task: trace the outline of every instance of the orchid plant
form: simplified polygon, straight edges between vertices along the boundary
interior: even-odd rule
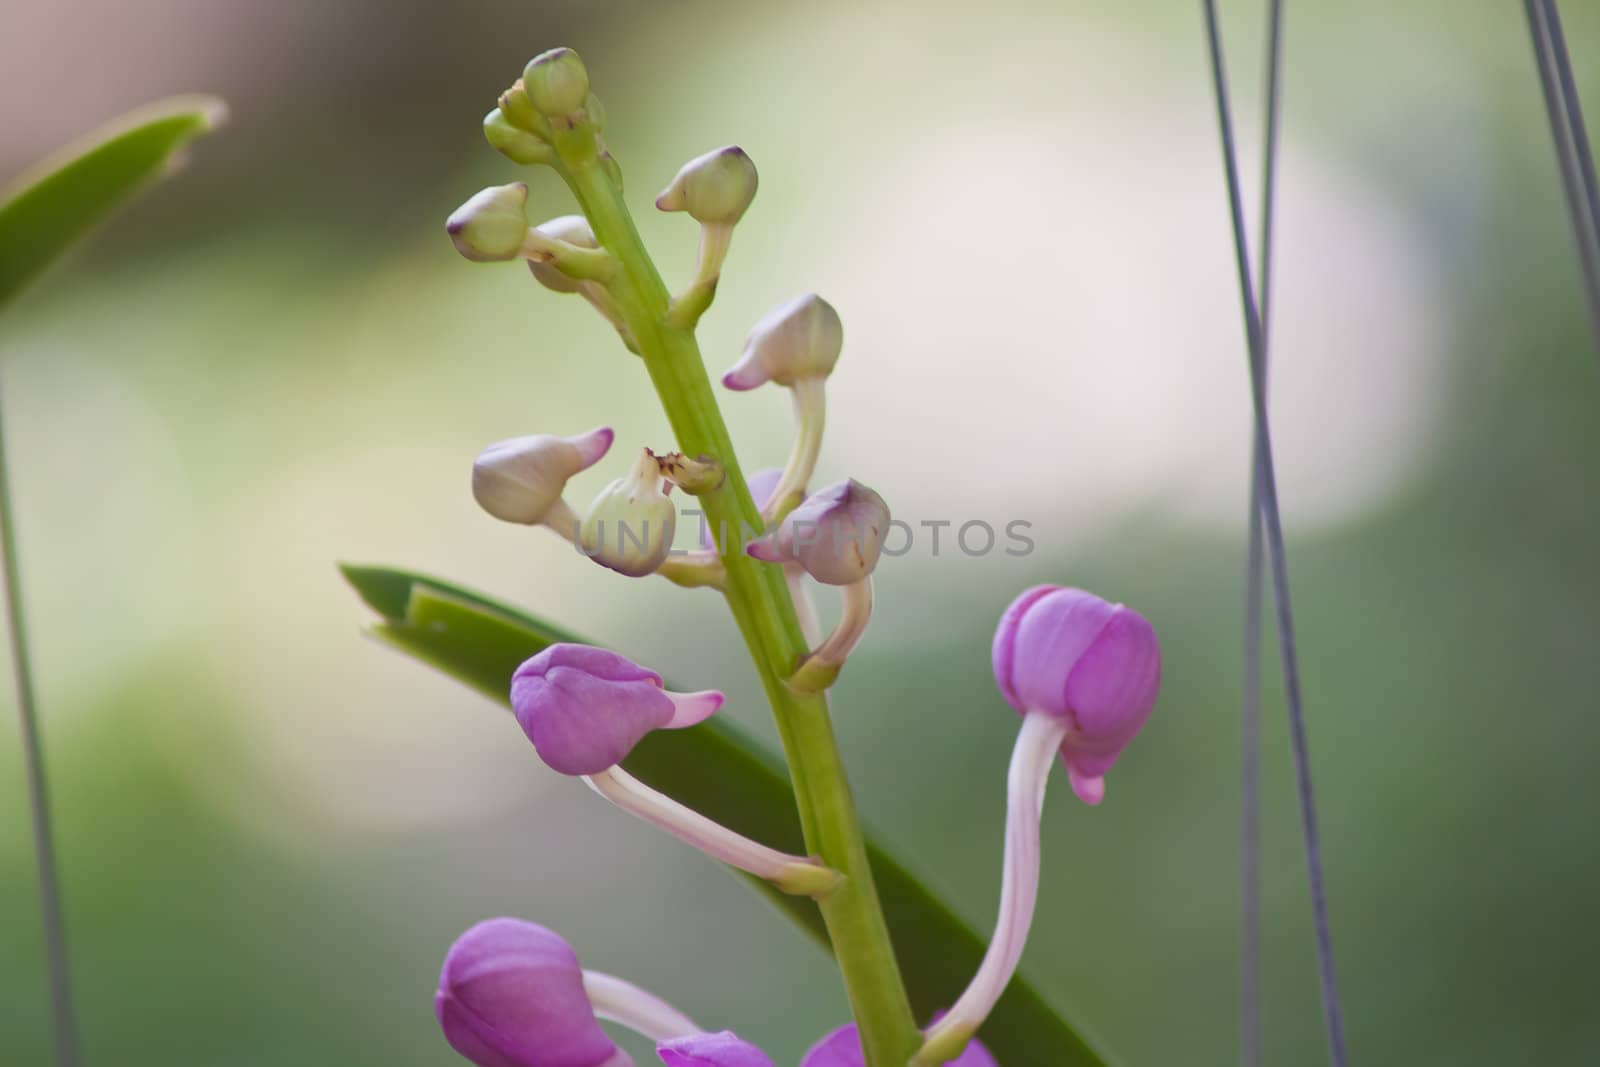
[[[1022,716],[1010,768],[998,920],[986,948],[974,954],[958,921],[864,839],[830,721],[829,695],[870,623],[873,576],[891,518],[885,498],[853,478],[811,493],[824,430],[826,384],[843,348],[843,326],[833,306],[813,293],[786,302],[759,321],[721,385],[735,392],[770,385],[790,390],[797,427],[785,466],[746,477],[724,422],[696,340],[696,325],[711,306],[735,230],[758,188],[756,164],[737,146],[713,150],[686,163],[654,202],[661,211],[685,213],[700,226],[699,254],[686,284],[672,292],[642,242],[626,204],[621,169],[604,140],[604,112],[578,54],[562,47],[533,58],[483,123],[488,142],[515,163],[553,168],[570,190],[581,213],[530,226],[525,183],[483,189],[449,217],[446,230],[461,255],[476,262],[525,261],[542,287],[580,296],[608,321],[651,378],[677,440],[672,450],[632,446],[625,472],[580,513],[563,499],[568,479],[607,460],[617,435],[608,427],[564,437],[540,433],[487,446],[472,468],[472,493],[485,512],[507,522],[546,527],[597,563],[630,578],[657,577],[724,597],[769,699],[787,756],[788,788],[754,756],[730,757],[750,745],[711,719],[724,700],[718,691],[675,692],[657,672],[459,589],[392,571],[351,567],[346,574],[385,618],[380,635],[508,702],[539,759],[560,774],[580,778],[612,804],[747,875],[826,933],[855,1019],[817,1041],[801,1067],[968,1067],[1101,1062],[1064,1023],[1036,1025],[1053,1014],[1015,976],[1036,906],[1043,794],[1058,756],[1076,796],[1090,806],[1103,801],[1106,774],[1149,716],[1160,684],[1160,654],[1154,630],[1138,613],[1082,590],[1048,585],[1021,592],[998,622],[992,661],[1001,696]],[[604,1018],[656,1042],[659,1059],[672,1067],[771,1067],[769,1056],[722,1026],[707,1030],[652,992],[580,966],[575,950],[552,931],[521,919],[495,918],[471,927],[447,952],[434,1004],[448,1044],[479,1067],[615,1067],[632,1062],[596,1021]],[[802,829],[798,845],[768,839],[717,795],[725,788],[747,808],[787,802]],[[699,548],[675,553],[677,494],[695,497],[703,520]],[[811,582],[841,587],[840,619],[824,635],[811,599]],[[707,740],[648,758],[640,754],[664,731]],[[915,921],[920,957],[891,937]]]

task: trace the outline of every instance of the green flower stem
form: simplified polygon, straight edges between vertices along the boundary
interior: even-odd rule
[[[742,551],[742,536],[724,546],[725,596],[752,656],[774,712],[787,756],[807,848],[823,863],[845,875],[843,886],[819,902],[870,1067],[902,1067],[921,1044],[868,863],[853,800],[833,733],[825,696],[795,694],[782,681],[808,652],[781,567],[752,560]],[[737,531],[762,530],[761,517],[740,469],[691,328],[669,325],[670,295],[642,242],[618,188],[597,155],[593,132],[582,127],[555,133],[561,171],[587,217],[600,245],[619,261],[622,269],[609,288],[642,356],[684,454],[713,457],[727,472],[723,486],[698,498],[713,528]]]

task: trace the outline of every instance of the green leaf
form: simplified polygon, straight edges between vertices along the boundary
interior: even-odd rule
[[[431,665],[508,707],[510,677],[521,662],[550,644],[583,640],[514,608],[465,589],[424,576],[390,568],[345,565],[341,570],[359,594],[382,618],[370,630],[379,639]],[[804,851],[790,786],[784,767],[735,726],[715,717],[690,730],[655,731],[636,747],[623,766],[646,783],[739,832],[785,851]],[[986,942],[868,835],[868,851],[914,1010],[923,1020],[954,1001],[978,967]],[[1001,1063],[1011,1067],[1047,1062],[1056,1067],[1105,1067],[1106,1059],[1048,1005],[1022,975],[1013,980],[980,1036]],[[778,893],[759,880],[749,880],[824,946],[827,934],[812,901]]]
[[[181,159],[180,152],[188,142],[216,128],[227,117],[224,102],[210,96],[183,96],[157,102],[133,111],[36,166],[0,193],[0,307],[142,187],[172,170]]]

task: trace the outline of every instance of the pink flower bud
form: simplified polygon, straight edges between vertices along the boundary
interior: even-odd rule
[[[728,1031],[714,1033],[701,1033],[675,1039],[657,1045],[657,1054],[666,1067],[773,1067],[772,1061],[759,1049]]]
[[[889,528],[890,511],[880,495],[852,479],[816,492],[786,517],[777,530],[750,544],[746,552],[754,558],[770,562],[798,562],[816,581],[832,585],[849,585],[867,578],[875,568],[881,553],[882,541]]]
[[[475,924],[453,944],[445,959],[433,1005],[446,1039],[457,1052],[479,1067],[606,1067],[625,1062],[596,1019],[584,989],[582,972],[573,949],[554,932],[532,923],[505,917]]]
[[[833,1031],[809,1049],[802,1059],[799,1067],[867,1067],[857,1028],[854,1024],[848,1024]],[[978,1041],[972,1040],[961,1055],[948,1062],[949,1067],[998,1067],[994,1058]]]
[[[1136,612],[1075,588],[1040,586],[1025,591],[1006,609],[997,629],[992,652],[995,677],[1005,700],[1023,714],[1040,713],[1065,720],[1069,728],[1060,750],[1076,792],[1086,803],[1097,804],[1104,795],[1103,777],[1147,720],[1158,695],[1161,671],[1159,643],[1151,625]]]
[[[791,300],[769,312],[750,330],[741,358],[722,378],[724,386],[737,391],[752,389],[769,381],[791,387],[801,379],[822,379],[830,375],[841,353],[843,341],[842,323],[836,309],[813,292]]]
[[[619,764],[642,738],[654,729],[687,727],[703,721],[723,703],[723,694],[714,691],[680,694],[664,691],[660,676],[611,651],[584,645],[555,643],[522,664],[511,679],[511,700],[516,718],[544,762],[559,773],[576,776],[595,775]]]
[[[472,475],[472,492],[479,505],[491,515],[504,521],[533,525],[549,519],[560,501],[568,479],[602,459],[613,442],[613,430],[602,427],[581,435],[566,438],[547,435],[534,435],[498,442],[485,448],[475,460]]]

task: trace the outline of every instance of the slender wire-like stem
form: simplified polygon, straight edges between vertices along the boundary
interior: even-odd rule
[[[1557,0],[1542,0],[1545,24],[1566,114],[1576,161],[1596,240],[1600,244],[1600,181],[1597,177],[1595,163],[1569,54]]]
[[[1600,352],[1600,184],[1596,180],[1594,162],[1559,15],[1555,0],[1525,0],[1524,5],[1556,156],[1583,275],[1584,294],[1595,342]]]
[[[1261,894],[1260,768],[1261,660],[1264,561],[1262,538],[1259,443],[1252,432],[1243,635],[1243,676],[1240,730],[1240,1056],[1243,1067],[1259,1067],[1262,1057],[1260,898]],[[1277,156],[1281,106],[1282,1],[1268,0],[1265,126],[1262,165],[1259,281],[1262,379],[1266,387],[1270,362],[1272,275],[1275,223]]]
[[[80,1062],[58,873],[36,697],[33,680],[7,456],[5,451],[4,426],[0,423],[0,554],[3,558],[7,618],[36,862],[42,925],[52,1011],[56,1064],[60,1067],[75,1067]]]
[[[1252,279],[1234,134],[1220,30],[1215,0],[1202,0],[1226,181],[1238,279],[1246,328],[1262,521],[1273,589],[1276,619],[1312,907],[1330,1062],[1335,1067],[1347,1064],[1341,1002],[1338,993],[1317,814],[1314,799],[1286,557],[1265,392],[1265,354],[1262,324]]]

